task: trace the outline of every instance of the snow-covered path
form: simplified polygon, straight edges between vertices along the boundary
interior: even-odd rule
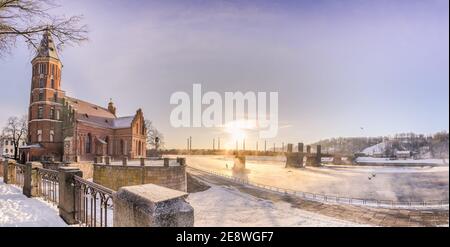
[[[3,183],[3,179],[0,177],[0,227],[60,227],[67,226],[65,222],[59,217],[57,210],[54,206],[50,205],[45,202],[35,198],[28,198],[22,194],[22,192],[19,188]]]
[[[212,187],[206,191],[189,194],[187,201],[194,207],[195,221],[194,226],[239,226],[248,227],[252,226],[259,227],[267,227],[271,226],[278,227],[284,226],[299,227],[328,227],[363,226],[356,223],[341,220],[291,207],[290,203],[282,202],[275,202],[258,198],[248,194],[243,193],[233,187],[219,186],[208,184]]]

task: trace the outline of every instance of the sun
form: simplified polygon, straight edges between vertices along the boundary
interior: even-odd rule
[[[234,121],[229,123],[224,126],[225,132],[227,132],[230,136],[233,142],[240,141],[244,140],[246,137],[246,130],[248,127],[244,122],[238,121]]]
[[[231,133],[231,139],[232,137],[233,141],[243,141],[241,140],[245,139],[246,135],[245,131],[241,129],[236,129],[238,128],[231,130],[230,135]]]

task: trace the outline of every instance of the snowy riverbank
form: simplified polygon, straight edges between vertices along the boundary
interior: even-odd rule
[[[291,207],[290,203],[282,202],[274,202],[257,198],[239,191],[234,188],[221,186],[209,185],[212,187],[204,192],[191,193],[186,200],[194,207],[195,219],[195,226],[230,226],[228,227],[239,226],[248,227],[252,226],[271,227],[269,226],[279,227],[283,226],[302,227],[333,227],[362,226],[355,223],[340,220],[314,213]]]

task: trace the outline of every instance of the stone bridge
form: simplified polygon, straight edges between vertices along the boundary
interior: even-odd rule
[[[306,146],[306,153],[304,150],[304,143],[298,143],[298,148],[297,152],[293,152],[293,144],[287,144],[287,152],[285,153],[286,157],[286,167],[293,167],[300,168],[306,166],[314,166],[316,167],[321,166],[321,158],[325,157],[329,157],[333,158],[333,164],[342,164],[342,159],[346,155],[334,154],[328,154],[322,153],[321,145],[317,145],[315,153],[311,152],[311,146],[309,145]]]

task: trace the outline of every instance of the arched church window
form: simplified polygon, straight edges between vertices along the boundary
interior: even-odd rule
[[[38,142],[42,142],[42,130],[38,130],[37,133],[37,138]]]
[[[92,141],[92,135],[89,133],[88,133],[86,141],[86,153],[91,153]]]
[[[108,135],[105,139],[106,145],[106,154],[109,155],[110,153],[110,143]]]
[[[43,90],[39,90],[38,101],[43,101],[44,99],[44,94]]]
[[[43,106],[39,106],[38,109],[38,119],[42,119],[43,117]]]
[[[53,142],[54,140],[54,131],[52,130],[50,130],[50,142]]]
[[[124,141],[122,140],[120,140],[120,148],[122,155],[125,155],[125,148]]]
[[[55,117],[55,108],[53,107],[51,107],[50,114],[50,119],[54,119]]]

